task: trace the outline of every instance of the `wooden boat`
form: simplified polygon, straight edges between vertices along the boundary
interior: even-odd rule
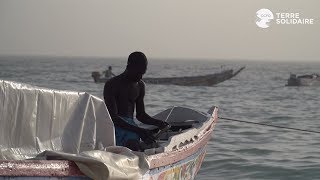
[[[143,152],[132,151],[125,147],[115,146],[114,127],[104,102],[99,98],[86,93],[54,90],[30,86],[24,84],[0,80],[0,128],[0,178],[21,179],[21,178],[44,179],[54,178],[59,179],[157,179],[194,179],[200,167],[205,156],[207,143],[211,137],[218,118],[218,110],[215,106],[205,113],[184,107],[171,107],[155,115],[154,117],[172,124],[172,128],[158,134],[157,146],[147,149]],[[142,127],[152,129],[152,126],[138,124]]]
[[[187,86],[212,86],[230,79],[235,76],[242,71],[245,67],[241,67],[241,68],[234,72],[232,69],[222,71],[218,73],[211,74],[198,76],[194,76],[176,77],[153,78],[143,78],[143,81],[147,83],[154,84],[174,85]],[[100,76],[102,75],[98,72],[96,71],[91,73],[95,83],[103,83],[109,80],[109,78],[105,78]]]
[[[304,75],[298,76],[295,74],[290,74],[290,77],[287,82],[286,86],[320,86],[320,76],[317,74]]]

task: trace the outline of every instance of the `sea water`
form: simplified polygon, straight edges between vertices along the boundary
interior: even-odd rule
[[[170,85],[157,85],[147,84],[146,89],[145,103],[147,113],[152,115],[170,106],[187,106],[205,112],[212,106],[219,106],[219,116],[241,120],[316,131],[320,131],[320,87],[286,87],[285,85],[290,73],[304,74],[313,73],[320,73],[320,63],[290,62],[282,62],[203,60],[194,59],[184,60],[158,59],[150,59],[148,69],[144,77],[172,77],[201,75],[219,72],[224,69],[232,68],[236,69],[245,65],[246,69],[232,79],[211,87],[193,87]],[[207,154],[196,179],[200,180],[225,179],[320,179],[320,134],[295,131],[230,121],[220,119],[207,146]],[[107,59],[103,58],[92,58],[30,57],[0,57],[0,79],[26,83],[38,86],[63,90],[84,91],[102,98],[104,83],[94,83],[91,75],[91,71],[105,71],[111,64],[116,75],[124,71],[126,64],[126,58]]]

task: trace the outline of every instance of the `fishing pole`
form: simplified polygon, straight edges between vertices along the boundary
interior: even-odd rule
[[[318,131],[309,130],[296,128],[287,127],[275,125],[268,124],[264,123],[260,123],[248,121],[241,120],[229,118],[219,117],[217,118],[230,121],[242,122],[245,123],[253,124],[257,125],[266,126],[277,128],[279,128],[291,130],[301,131],[311,133],[316,133],[320,134],[320,132]]]

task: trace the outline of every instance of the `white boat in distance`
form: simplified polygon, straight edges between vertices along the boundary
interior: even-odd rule
[[[196,76],[173,77],[152,78],[143,78],[144,83],[157,84],[171,85],[190,86],[212,86],[230,79],[240,73],[246,67],[242,67],[235,71],[235,73],[233,69],[224,70],[220,72],[212,74]],[[94,82],[99,83],[103,83],[109,80],[109,78],[103,77],[101,77],[101,75],[98,71],[94,71],[93,73],[92,71],[92,75]]]
[[[87,93],[81,92],[62,91],[36,87],[24,84],[0,80],[0,179],[22,179],[26,178],[33,179],[146,179],[194,179],[200,167],[205,156],[207,143],[211,137],[218,118],[218,110],[215,106],[206,113],[183,107],[171,107],[155,115],[155,118],[168,122],[175,127],[161,133],[158,137],[156,147],[147,149],[143,152],[135,152],[125,147],[115,146],[114,126],[103,100]],[[141,125],[147,128],[151,129],[154,127]]]
[[[287,82],[286,86],[320,86],[320,76],[319,74],[315,74],[305,75],[298,76],[295,74],[290,74],[290,77]]]

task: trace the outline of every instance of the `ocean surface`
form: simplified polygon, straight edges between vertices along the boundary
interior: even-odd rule
[[[152,115],[170,106],[185,106],[206,112],[213,105],[219,107],[219,116],[223,117],[295,128],[320,131],[320,87],[286,87],[285,84],[290,72],[299,74],[312,73],[320,73],[320,63],[267,62],[255,61],[228,61],[190,60],[150,59],[148,70],[145,77],[164,77],[202,75],[221,71],[221,68],[238,68],[245,65],[246,69],[232,79],[212,87],[190,87],[170,85],[155,85],[147,84],[145,102],[147,112]],[[235,179],[241,180],[248,179],[320,179],[320,134],[295,131],[230,121],[219,119],[212,138],[207,147],[207,154],[196,179],[201,180],[224,179],[222,180]],[[103,71],[111,64],[114,74],[120,74],[125,68],[127,59],[83,58],[33,57],[0,57],[0,79],[26,83],[38,86],[63,90],[85,91],[102,98],[103,84],[96,84],[91,77],[91,71]]]

